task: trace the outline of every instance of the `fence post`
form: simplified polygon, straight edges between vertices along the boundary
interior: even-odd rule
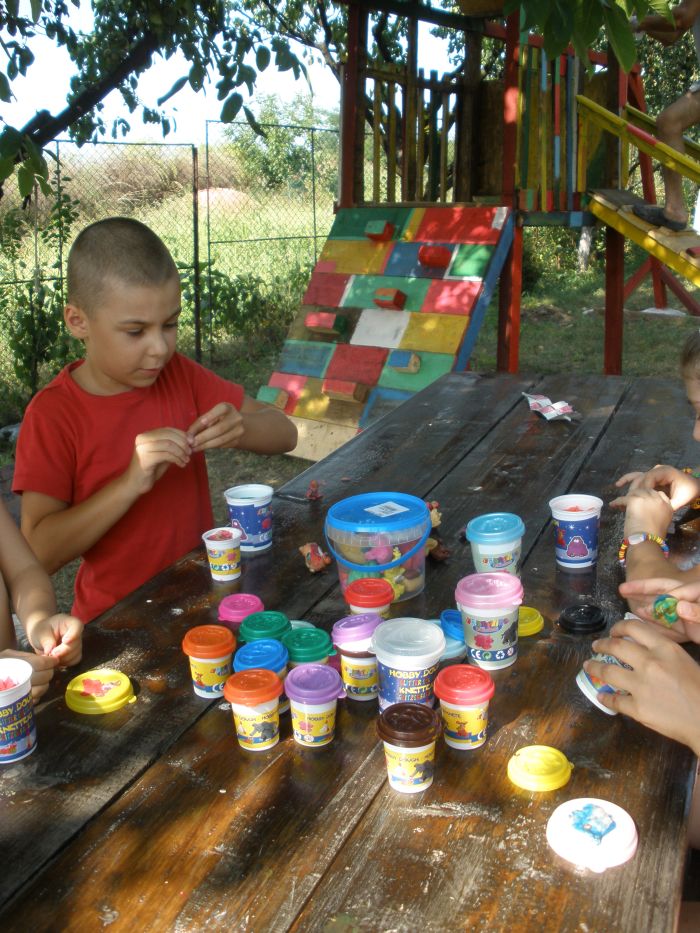
[[[315,147],[314,138],[315,128],[311,126],[311,155],[312,177],[312,204],[313,226],[313,241],[314,265],[318,262],[317,252],[317,228],[316,205],[316,184]]]
[[[60,208],[58,212],[59,224],[58,251],[59,284],[62,297],[65,301],[63,267],[63,255],[64,235],[63,212]],[[62,192],[62,185],[60,155],[60,143],[56,139],[56,166],[57,188],[57,198],[60,206]]]
[[[201,363],[201,310],[200,287],[199,240],[199,221],[198,198],[199,189],[198,180],[198,148],[192,144],[192,186],[193,208],[193,272],[194,304],[195,352],[196,361]]]

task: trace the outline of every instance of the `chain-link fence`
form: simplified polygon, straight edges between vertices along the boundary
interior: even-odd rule
[[[213,324],[222,312],[221,296],[236,301],[242,293],[231,282],[255,283],[255,289],[291,287],[290,302],[306,279],[331,226],[338,171],[338,132],[327,129],[265,123],[257,135],[246,122],[229,125],[207,122],[205,152],[190,144],[95,143],[79,147],[63,140],[53,144],[49,152],[51,195],[38,193],[24,209],[15,178],[6,181],[0,206],[0,377],[5,405],[0,398],[0,425],[16,419],[30,396],[61,362],[63,283],[66,255],[72,239],[88,222],[115,215],[135,217],[150,226],[166,243],[181,268],[186,315],[183,351],[212,358]],[[236,319],[222,317],[222,327]]]

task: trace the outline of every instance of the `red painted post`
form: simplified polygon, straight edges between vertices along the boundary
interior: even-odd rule
[[[519,344],[522,276],[523,238],[523,227],[515,223],[513,242],[501,274],[499,289],[499,310],[497,356],[497,370],[516,373],[519,367]]]
[[[515,190],[515,168],[517,125],[518,93],[519,37],[519,10],[507,16],[504,82],[503,149],[502,203],[515,208],[514,198]]]
[[[624,298],[624,235],[608,226],[606,232],[605,285],[605,328],[604,351],[604,373],[608,375],[618,375],[622,373],[623,316]]]

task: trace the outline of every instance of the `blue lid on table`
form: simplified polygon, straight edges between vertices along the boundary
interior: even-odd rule
[[[277,672],[287,665],[289,658],[289,653],[286,647],[279,640],[267,638],[253,641],[243,645],[234,655],[233,668],[236,673],[245,670],[259,668],[271,670]]]
[[[525,531],[525,526],[520,517],[512,513],[502,512],[495,512],[478,516],[470,520],[466,528],[466,534],[467,540],[481,544],[506,544],[517,540],[522,537]]]

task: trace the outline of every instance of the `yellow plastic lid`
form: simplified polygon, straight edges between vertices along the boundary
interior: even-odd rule
[[[534,745],[521,748],[511,757],[508,763],[507,772],[509,779],[517,786],[530,791],[548,791],[560,788],[568,783],[573,766],[559,750],[548,746]]]
[[[518,621],[518,637],[526,637],[538,633],[543,629],[544,621],[542,614],[536,609],[531,607],[522,606],[519,608]]]
[[[71,680],[66,689],[65,697],[67,706],[72,710],[84,714],[101,714],[117,710],[136,699],[131,682],[125,674],[113,669],[97,669],[82,673]]]

